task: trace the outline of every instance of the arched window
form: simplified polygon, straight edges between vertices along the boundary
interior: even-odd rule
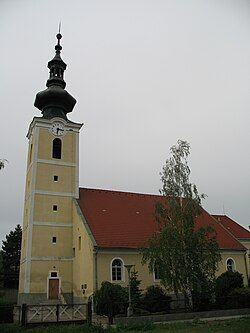
[[[61,159],[62,141],[61,143],[61,140],[59,138],[55,138],[53,141],[53,146],[52,157],[57,159]]]
[[[111,280],[114,281],[122,281],[123,279],[123,263],[121,259],[117,258],[114,258],[111,264]]]
[[[161,278],[161,274],[160,265],[156,263],[155,262],[153,274],[154,274],[154,281],[162,279]]]
[[[232,258],[228,258],[230,259],[227,259],[226,264],[227,270],[233,272],[235,271],[235,263],[233,259]]]

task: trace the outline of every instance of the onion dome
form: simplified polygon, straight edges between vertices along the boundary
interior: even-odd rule
[[[75,98],[68,93],[65,89],[66,83],[64,80],[64,72],[67,66],[61,58],[60,54],[62,49],[60,42],[62,36],[59,32],[56,36],[57,40],[57,44],[55,47],[56,53],[53,59],[48,62],[48,67],[50,71],[49,78],[46,83],[47,89],[37,93],[34,104],[34,106],[40,110],[43,114],[43,118],[50,119],[55,117],[59,117],[63,118],[67,120],[67,113],[72,112],[76,102]]]

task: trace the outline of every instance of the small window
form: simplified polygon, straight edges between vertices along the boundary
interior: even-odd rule
[[[227,258],[226,264],[228,272],[229,271],[234,272],[235,270],[235,263],[233,259],[229,258],[228,260]]]
[[[58,176],[56,175],[54,175],[54,181],[57,182],[58,180]]]
[[[52,242],[54,245],[57,241],[57,238],[55,237],[56,236],[52,237]]]
[[[57,159],[61,159],[62,141],[58,138],[57,138],[53,140],[53,146],[52,157]]]
[[[31,144],[30,147],[29,161],[29,163],[31,163],[32,155],[33,148],[33,144]]]
[[[57,205],[53,205],[53,211],[57,211],[58,210],[58,206]]]
[[[57,275],[58,277],[57,272],[51,272],[51,277],[57,277]]]
[[[81,236],[79,236],[78,241],[78,248],[80,252],[81,249]]]
[[[121,260],[119,259],[114,259],[112,262],[112,281],[122,281],[123,264]]]

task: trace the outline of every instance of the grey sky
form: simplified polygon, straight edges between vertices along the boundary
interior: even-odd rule
[[[22,224],[23,201],[27,147],[26,133],[33,116],[40,116],[40,111],[33,106],[35,94],[44,89],[48,74],[47,63],[54,55],[55,36],[58,28],[58,21],[62,20],[62,58],[68,65],[65,75],[68,90],[77,100],[77,104],[70,117],[74,121],[85,123],[80,136],[80,186],[150,193],[157,193],[161,185],[159,173],[169,153],[169,148],[180,138],[191,143],[190,165],[192,173],[192,180],[197,184],[199,191],[208,194],[203,206],[211,213],[225,213],[247,227],[250,223],[250,167],[249,145],[250,141],[250,96],[249,92],[250,78],[250,2],[246,0],[99,0],[71,1],[0,0],[0,39],[1,43],[0,62],[1,84],[0,94],[1,108],[0,157],[8,159],[9,163],[0,174],[0,208],[1,212],[0,239],[18,223]]]

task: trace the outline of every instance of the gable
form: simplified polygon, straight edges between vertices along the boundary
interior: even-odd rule
[[[237,238],[240,239],[245,239],[250,241],[250,232],[242,226],[237,223],[226,215],[213,215],[215,214],[211,215],[220,223],[231,233]]]

